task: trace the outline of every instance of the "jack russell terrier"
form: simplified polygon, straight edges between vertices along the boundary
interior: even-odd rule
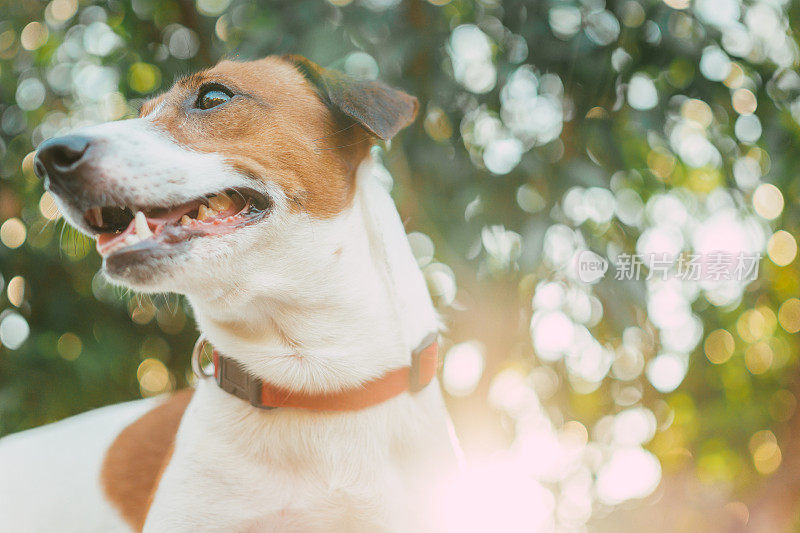
[[[169,91],[144,103],[139,118],[85,128],[40,144],[33,165],[69,224],[96,239],[105,274],[112,282],[143,292],[174,292],[187,295],[202,333],[214,347],[214,372],[195,366],[201,377],[195,389],[100,409],[62,421],[0,440],[0,532],[99,532],[422,531],[430,528],[437,477],[459,468],[458,452],[436,376],[436,335],[441,326],[390,195],[375,177],[356,172],[376,139],[388,140],[415,119],[418,100],[379,82],[356,80],[295,55],[246,62],[225,62],[177,81]]]

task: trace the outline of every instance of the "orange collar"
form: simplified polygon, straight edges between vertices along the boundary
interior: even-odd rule
[[[436,334],[431,334],[412,355],[411,365],[392,370],[379,377],[353,388],[337,392],[311,394],[278,387],[265,382],[249,373],[239,363],[213,350],[214,376],[217,384],[225,391],[249,402],[254,406],[266,409],[272,409],[280,407],[305,409],[319,411],[346,411],[359,410],[381,403],[405,392],[415,393],[426,387],[435,377],[438,366],[438,346]]]

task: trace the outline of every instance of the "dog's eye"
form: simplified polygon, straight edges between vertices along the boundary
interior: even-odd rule
[[[195,107],[204,110],[212,108],[222,104],[230,100],[232,95],[227,89],[217,86],[210,87],[201,89],[195,104]]]

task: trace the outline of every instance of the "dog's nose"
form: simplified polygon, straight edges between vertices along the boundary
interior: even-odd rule
[[[74,134],[50,139],[41,143],[37,150],[34,161],[34,172],[42,179],[48,178],[53,181],[65,177],[79,165],[90,145],[90,138]]]

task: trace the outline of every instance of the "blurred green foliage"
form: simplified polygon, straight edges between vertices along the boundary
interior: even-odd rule
[[[799,152],[800,84],[795,27],[800,6],[784,2],[609,0],[544,1],[396,0],[257,2],[226,0],[5,1],[0,21],[0,269],[3,279],[0,331],[0,434],[21,430],[98,406],[187,385],[188,353],[197,333],[188,308],[177,296],[139,297],[108,286],[96,273],[99,263],[92,242],[55,220],[32,169],[31,152],[41,140],[80,125],[132,116],[145,97],[168,88],[175,78],[224,58],[245,59],[290,52],[357,76],[377,77],[420,97],[420,117],[382,156],[395,180],[395,195],[417,251],[441,260],[421,259],[435,297],[449,320],[448,346],[475,339],[483,370],[468,384],[470,356],[448,351],[445,385],[457,425],[468,449],[519,443],[532,412],[545,413],[554,436],[583,427],[586,441],[607,459],[623,446],[643,446],[658,457],[665,475],[690,468],[701,482],[755,493],[773,473],[800,466],[800,451],[792,439],[797,430],[797,332],[800,327],[796,249]],[[717,250],[763,254],[758,279],[749,283],[618,281],[609,276],[593,286],[575,278],[573,260],[584,249],[613,261],[621,253],[706,253]],[[545,408],[515,405],[508,392],[515,382],[534,392]],[[589,509],[649,493],[590,497]],[[547,330],[568,334],[566,339],[548,339]],[[583,466],[598,480],[603,468]]]

